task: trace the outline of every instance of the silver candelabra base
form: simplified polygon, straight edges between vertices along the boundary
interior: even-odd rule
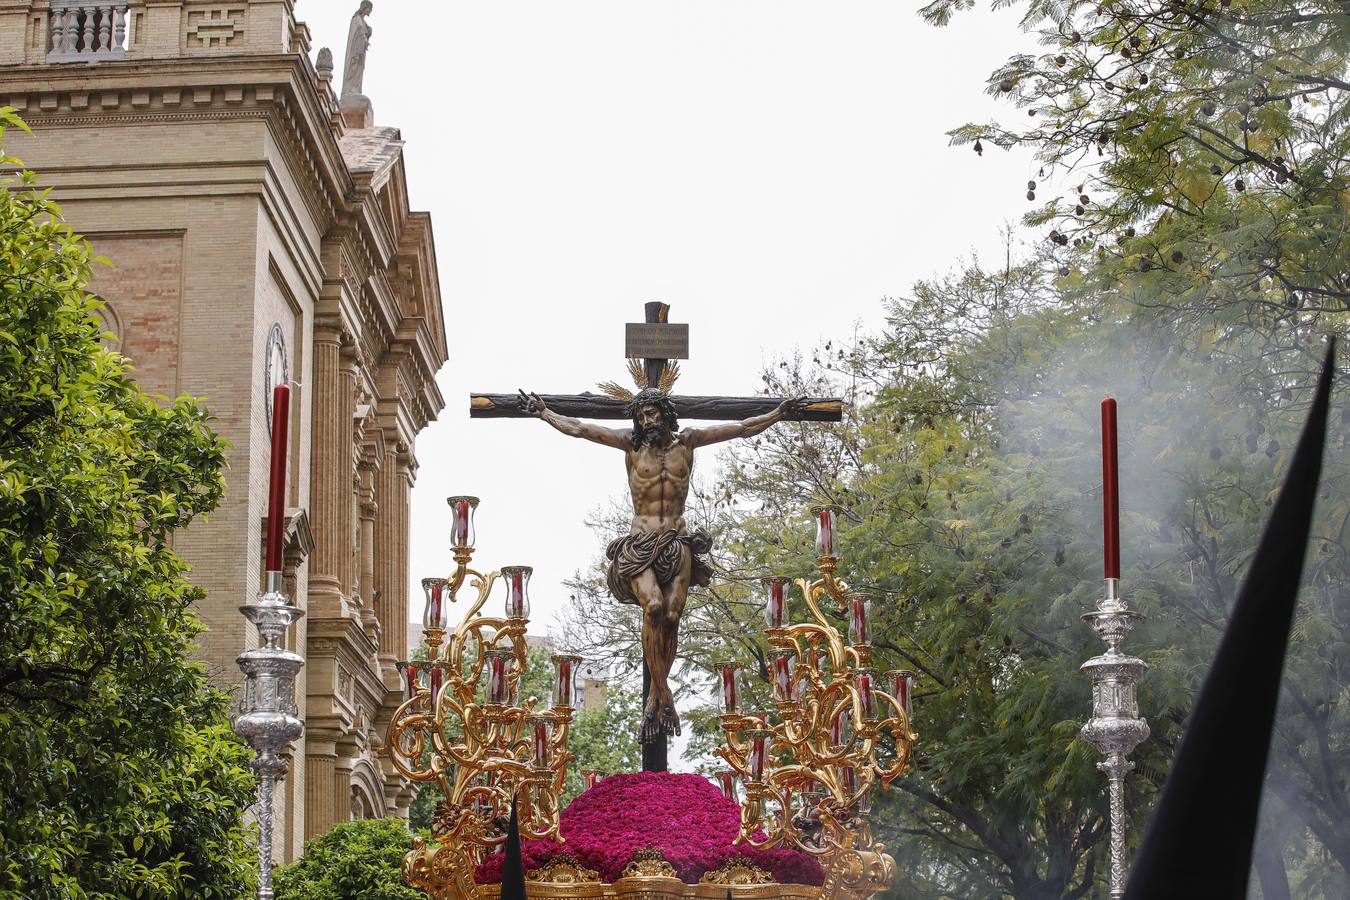
[[[1107,652],[1086,661],[1080,668],[1093,681],[1093,715],[1081,730],[1082,736],[1107,757],[1097,766],[1108,778],[1111,858],[1110,875],[1110,895],[1115,900],[1124,896],[1126,876],[1126,839],[1127,821],[1124,799],[1125,777],[1135,766],[1126,756],[1150,734],[1147,722],[1138,715],[1137,685],[1147,666],[1142,660],[1122,654],[1118,646],[1144,617],[1140,613],[1129,610],[1119,594],[1119,579],[1106,579],[1106,597],[1096,610],[1081,617],[1107,645]]]
[[[254,749],[256,756],[252,764],[260,779],[257,805],[259,872],[258,900],[272,900],[272,846],[275,782],[286,773],[284,754],[304,730],[295,699],[295,677],[305,662],[299,655],[278,646],[278,642],[292,624],[305,614],[281,592],[281,572],[268,572],[266,590],[257,603],[241,606],[239,611],[257,627],[261,646],[242,653],[236,660],[245,676],[243,698],[232,728]]]

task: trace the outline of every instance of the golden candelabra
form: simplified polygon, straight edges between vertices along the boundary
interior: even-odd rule
[[[539,699],[518,697],[527,659],[528,585],[532,570],[525,566],[510,566],[484,574],[469,567],[475,542],[473,519],[479,501],[472,497],[452,497],[452,552],[456,567],[450,578],[424,578],[424,658],[399,662],[406,686],[406,698],[390,722],[385,753],[400,773],[414,782],[437,785],[444,796],[433,822],[434,847],[417,837],[404,863],[404,880],[435,898],[474,897],[473,871],[487,853],[504,843],[512,801],[516,801],[522,839],[558,838],[559,802],[569,761],[568,732],[573,713],[574,679],[580,657],[563,655],[552,657],[557,670],[551,708],[542,709]],[[448,630],[449,609],[466,583],[475,596],[455,630]],[[505,609],[502,617],[480,615],[498,579],[505,583]]]
[[[697,884],[683,884],[660,856],[647,870],[636,856],[622,877],[610,885],[566,854],[528,875],[531,897],[582,898],[769,898],[863,900],[894,883],[896,863],[873,838],[869,823],[870,795],[877,784],[884,788],[907,768],[916,738],[909,724],[914,674],[906,669],[886,673],[885,683],[870,666],[869,599],[836,577],[835,529],[838,509],[816,508],[819,579],[796,580],[806,605],[807,621],[790,624],[788,613],[789,578],[766,578],[766,635],[770,644],[775,717],[739,711],[735,663],[717,666],[727,744],[716,751],[729,766],[717,779],[725,796],[738,801],[736,780],[745,781],[738,842],[757,847],[792,846],[817,858],[826,874],[822,887],[778,883],[744,858],[735,858]],[[404,777],[439,788],[444,797],[433,820],[433,842],[416,837],[404,861],[404,880],[437,899],[495,900],[501,886],[474,884],[474,871],[485,855],[505,843],[509,811],[515,801],[522,839],[561,838],[559,802],[572,753],[567,750],[578,657],[558,654],[552,708],[518,696],[527,658],[529,567],[510,566],[485,574],[472,569],[476,497],[452,497],[452,551],[456,567],[450,578],[424,578],[424,658],[399,662],[408,695],[391,720],[385,752]],[[449,630],[449,608],[466,585],[474,595],[459,625]],[[480,615],[498,580],[505,584],[504,616]],[[833,626],[821,607],[833,602],[847,617],[847,636]],[[893,745],[894,757],[883,767],[878,750]],[[603,773],[588,769],[583,775],[589,787]]]
[[[821,578],[796,580],[806,607],[807,621],[790,625],[788,614],[789,577],[765,578],[765,615],[776,722],[765,713],[745,714],[738,708],[735,662],[716,666],[726,743],[715,752],[731,767],[718,774],[723,793],[734,799],[737,778],[745,784],[739,841],[755,847],[790,845],[818,858],[827,875],[821,897],[862,898],[890,887],[896,875],[895,861],[873,838],[869,822],[871,792],[878,783],[884,789],[907,768],[917,736],[911,729],[910,713],[915,674],[908,670],[887,671],[884,682],[870,666],[870,599],[837,577],[836,528],[839,509],[819,506],[811,511],[817,522],[817,562]],[[848,621],[848,639],[825,617],[821,602],[833,603]],[[879,761],[877,752],[888,734],[895,754],[886,766]]]

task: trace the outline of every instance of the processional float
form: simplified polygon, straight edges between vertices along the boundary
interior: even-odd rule
[[[869,824],[872,794],[907,770],[916,736],[910,726],[915,673],[903,669],[880,676],[870,666],[869,599],[837,577],[836,507],[815,509],[819,578],[796,581],[806,613],[795,623],[789,615],[790,579],[778,577],[765,580],[766,637],[773,648],[773,711],[743,711],[738,696],[735,662],[715,667],[726,742],[717,752],[728,766],[715,777],[723,796],[740,804],[739,843],[748,854],[769,847],[793,848],[819,864],[822,884],[779,884],[749,856],[735,855],[694,883],[685,883],[659,851],[636,852],[621,876],[608,883],[567,851],[559,827],[566,768],[574,758],[567,747],[578,656],[556,655],[552,705],[519,691],[527,663],[529,567],[511,566],[485,573],[472,569],[476,497],[451,497],[454,572],[447,578],[425,578],[424,658],[401,661],[407,697],[390,722],[385,752],[405,778],[440,790],[431,843],[417,837],[404,863],[405,880],[437,900],[496,897],[501,886],[476,881],[474,875],[506,841],[508,815],[515,800],[522,839],[559,841],[561,849],[548,864],[528,872],[530,897],[724,897],[867,898],[895,880],[895,862],[874,839]],[[482,614],[498,581],[504,583],[504,615]],[[467,611],[451,629],[450,608],[467,585]],[[844,634],[832,622],[825,605],[848,623]],[[613,818],[621,820],[633,811],[614,807]],[[599,773],[587,772],[587,783],[594,786]]]

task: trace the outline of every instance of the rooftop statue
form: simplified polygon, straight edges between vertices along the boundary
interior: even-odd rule
[[[358,95],[363,94],[363,80],[367,54],[373,30],[366,20],[373,10],[372,0],[363,0],[351,20],[345,58],[341,96]]]

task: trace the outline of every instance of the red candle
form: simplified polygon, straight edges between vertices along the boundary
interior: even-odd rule
[[[847,708],[845,707],[836,712],[831,722],[830,731],[831,745],[836,748],[844,746],[847,742],[847,728],[849,721]]]
[[[430,670],[430,682],[431,700],[434,705],[437,700],[443,683],[444,672],[440,665],[432,663]]]
[[[872,599],[870,595],[862,594],[853,594],[848,599],[848,614],[850,642],[855,645],[868,644],[868,622]]]
[[[762,780],[765,768],[767,752],[767,742],[770,732],[765,729],[755,729],[750,732],[750,739],[751,743],[749,759],[750,775],[751,780],[757,782]]]
[[[405,679],[408,699],[411,699],[416,696],[419,685],[419,665],[415,662],[409,662],[403,667]]]
[[[288,426],[290,398],[290,388],[285,384],[280,384],[274,389],[272,409],[273,413],[267,537],[265,571],[272,572],[282,572],[282,552],[286,494]]]
[[[733,663],[719,663],[715,667],[719,673],[721,690],[722,710],[723,714],[734,714],[737,710],[737,687],[735,674],[739,664]]]
[[[765,617],[766,625],[771,628],[781,628],[787,624],[787,596],[786,592],[790,579],[779,576],[763,578],[762,582],[766,588],[766,596]]]
[[[1119,507],[1118,462],[1117,457],[1117,404],[1115,399],[1107,397],[1102,403],[1103,516],[1104,534],[1104,577],[1108,579],[1120,579]]]
[[[916,674],[909,670],[894,670],[887,673],[892,683],[892,694],[908,717],[912,710],[912,695]]]
[[[795,655],[791,649],[779,649],[772,652],[773,688],[774,700],[780,702],[791,702],[794,698],[794,671]]]
[[[512,649],[494,648],[486,651],[488,671],[488,701],[492,704],[505,705],[509,703],[510,697],[510,681],[509,674],[514,655]]]
[[[571,655],[556,655],[551,658],[555,664],[557,677],[555,687],[553,702],[555,707],[573,708],[575,700],[575,666],[582,661],[582,657]]]
[[[534,735],[534,761],[537,768],[545,768],[549,766],[550,752],[550,720],[540,717],[531,719]]]
[[[874,669],[860,669],[857,673],[857,686],[864,719],[872,719],[876,717],[876,707],[874,690],[876,686],[877,675]]]
[[[824,506],[811,509],[817,519],[816,551],[818,556],[823,558],[827,557],[832,558],[837,556],[835,549],[835,536],[838,508],[831,506]]]

